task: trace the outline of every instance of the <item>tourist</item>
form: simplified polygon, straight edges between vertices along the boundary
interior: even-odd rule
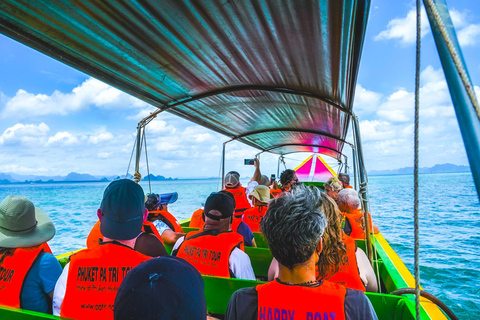
[[[343,228],[346,234],[350,236],[355,239],[365,239],[365,230],[364,215],[361,208],[361,203],[358,194],[355,190],[351,189],[344,189],[338,193],[338,199],[337,203],[340,210],[343,216]],[[378,233],[379,231],[378,227],[372,223],[371,216],[369,214],[369,221],[370,231],[373,233]]]
[[[174,245],[179,238],[185,235],[182,228],[175,217],[168,211],[168,204],[175,202],[178,198],[177,192],[173,193],[161,195],[157,194],[149,194],[145,203],[145,205],[148,211],[148,215],[147,220],[153,223],[165,244]]]
[[[343,185],[342,184],[338,179],[339,178],[332,177],[324,184],[325,192],[331,198],[336,201],[338,200],[338,193],[343,189]]]
[[[62,272],[62,268],[56,258],[52,254],[47,242],[55,236],[55,228],[50,218],[27,198],[23,196],[7,196],[0,204],[0,304],[6,306],[52,314],[51,300],[56,282]]]
[[[205,224],[203,217],[204,206],[202,204],[202,207],[194,211],[192,215],[189,223],[189,227],[192,228],[203,228],[203,227]]]
[[[343,188],[348,189],[353,189],[353,187],[349,184],[350,180],[350,176],[346,173],[340,173],[338,176],[339,181],[342,183],[343,187]]]
[[[144,319],[166,319],[189,320],[205,320],[207,313],[203,280],[199,272],[190,264],[184,260],[176,257],[162,257],[147,261],[133,268],[124,279],[115,298],[114,311],[114,320]]]
[[[295,171],[290,169],[287,169],[281,173],[280,178],[281,187],[280,188],[282,192],[286,192],[289,191],[295,187],[299,182]]]
[[[235,215],[241,216],[245,210],[251,208],[251,205],[247,197],[247,192],[246,188],[241,185],[240,180],[240,174],[235,171],[231,171],[226,174],[225,179],[224,190],[230,192],[234,196],[235,200]],[[255,185],[259,183],[255,182]]]
[[[319,259],[319,255],[322,249],[321,237],[327,224],[325,216],[320,209],[322,203],[319,189],[303,187],[298,187],[269,203],[269,208],[261,223],[261,229],[267,240],[272,254],[279,264],[279,275],[275,280],[255,287],[240,289],[233,294],[228,305],[225,319],[239,319],[246,320],[261,319],[288,318],[288,314],[296,319],[360,319],[364,320],[377,319],[375,312],[370,302],[363,292],[346,288],[340,285],[326,281],[318,281],[315,276],[315,266]]]
[[[151,257],[156,257],[168,255],[164,245],[163,240],[161,236],[158,232],[156,227],[150,221],[144,220],[142,227],[142,232],[137,238],[135,242],[134,250]],[[100,240],[102,240],[103,236],[100,229],[100,221],[99,219],[91,230],[87,238],[86,244],[88,249],[92,248],[99,245]]]
[[[255,277],[249,256],[243,251],[243,238],[240,234],[231,231],[232,218],[235,208],[234,198],[229,193],[220,191],[216,193],[212,193],[207,199],[205,203],[204,215],[205,225],[202,230],[189,232],[186,236],[179,239],[173,248],[172,255],[182,258],[188,261],[202,274],[223,277],[230,277],[240,279],[255,280]],[[208,252],[208,255],[198,255],[197,252]]]
[[[69,318],[82,319],[113,319],[113,306],[117,290],[129,270],[151,258],[134,250],[136,240],[141,231],[143,222],[147,214],[145,207],[143,189],[136,183],[127,179],[112,181],[105,190],[100,208],[97,213],[100,223],[100,227],[103,239],[99,244],[91,249],[82,250],[70,257],[70,261],[65,267],[62,274],[56,283],[53,299],[54,314]]]
[[[335,201],[322,192],[322,205],[321,209],[327,217],[328,224],[322,237],[323,243],[323,250],[320,256],[318,267],[317,279],[323,279],[343,285],[348,288],[354,289],[362,291],[377,292],[377,282],[374,271],[364,251],[356,246],[355,240],[344,233],[341,226],[341,214]]]
[[[254,232],[259,232],[259,228],[261,220],[265,214],[268,208],[268,204],[270,201],[270,189],[266,186],[260,185],[256,186],[249,196],[253,201],[254,207],[249,209],[245,211],[243,220],[250,228]]]

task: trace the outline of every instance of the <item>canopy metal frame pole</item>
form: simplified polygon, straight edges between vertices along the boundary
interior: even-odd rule
[[[480,111],[475,108],[478,104],[473,91],[473,87],[463,57],[449,12],[445,0],[423,0],[437,48],[449,89],[458,122],[469,161],[478,196],[480,196]]]
[[[366,243],[368,252],[367,252],[370,263],[373,263],[373,248],[370,233],[369,215],[368,204],[368,182],[367,173],[365,169],[364,163],[363,152],[361,142],[360,130],[359,125],[358,118],[354,114],[352,117],[353,127],[354,141],[357,151],[357,158],[359,173],[360,182],[359,193],[362,205],[362,209],[364,217],[365,224]]]
[[[352,154],[353,166],[353,170],[354,182],[355,190],[358,190],[357,177],[357,170],[356,161],[355,148],[352,148]]]

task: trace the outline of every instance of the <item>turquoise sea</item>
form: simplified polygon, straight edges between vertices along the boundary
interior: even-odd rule
[[[421,284],[425,290],[437,296],[449,306],[460,319],[478,319],[480,315],[480,207],[470,172],[458,174],[424,174],[420,176],[420,234]],[[28,197],[51,217],[57,229],[57,234],[49,243],[55,255],[85,247],[85,238],[97,219],[96,212],[100,204],[103,192],[108,183],[56,183],[54,184],[24,184],[0,186],[0,200],[10,194],[23,195]],[[380,228],[382,233],[413,273],[413,176],[371,176],[369,180],[370,205],[374,221]],[[200,207],[210,193],[217,190],[220,184],[215,180],[181,180],[152,182],[152,192],[161,193],[177,191],[180,199],[168,208],[180,220],[190,217],[193,211]],[[141,182],[145,191],[149,192],[148,182]]]

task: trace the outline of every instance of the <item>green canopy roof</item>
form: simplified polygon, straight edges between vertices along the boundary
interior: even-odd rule
[[[0,32],[8,36],[158,107],[259,149],[281,154],[302,151],[320,153],[339,158],[344,145],[352,109],[353,98],[370,0],[281,1],[277,0],[224,1],[216,0],[169,1],[71,0],[58,1],[2,0],[0,4]]]

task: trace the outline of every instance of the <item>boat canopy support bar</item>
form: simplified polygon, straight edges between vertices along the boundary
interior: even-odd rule
[[[468,73],[449,12],[445,0],[423,0],[444,72],[457,118],[469,161],[478,196],[480,197],[480,159],[480,120],[475,105],[478,105]]]
[[[305,91],[282,87],[278,87],[259,85],[239,85],[237,86],[232,86],[218,89],[206,92],[176,100],[165,104],[165,106],[161,107],[159,111],[162,112],[176,107],[182,105],[213,96],[227,93],[243,91],[260,91],[275,92],[296,95],[307,97],[315,99],[320,100],[337,109],[347,114],[351,115],[350,111],[342,106],[320,95]]]
[[[317,130],[312,130],[297,128],[268,128],[270,129],[257,130],[244,133],[239,135],[232,138],[232,140],[237,140],[248,136],[260,134],[268,132],[278,132],[282,131],[291,132],[295,132],[308,133],[315,134],[328,137],[346,144],[353,146],[353,144],[343,139],[337,137],[329,133],[323,131]],[[264,148],[262,151],[266,151]]]
[[[369,218],[368,195],[368,180],[364,162],[362,146],[361,141],[360,130],[358,118],[354,115],[352,118],[354,139],[356,150],[356,156],[358,165],[359,183],[359,187],[358,191],[362,204],[362,210],[364,215],[365,227],[366,240],[367,250],[367,254],[371,264],[373,262],[373,248],[370,233],[370,223],[367,223],[371,220]]]
[[[338,158],[342,158],[340,156],[342,156],[345,158],[345,164],[347,160],[347,156],[340,152],[339,152],[333,148],[332,148],[325,146],[320,146],[313,144],[294,143],[290,143],[288,144],[282,144],[274,145],[265,149],[258,153],[256,154],[258,155],[262,154],[261,153],[270,151],[276,149],[289,146],[301,146],[314,147],[318,148],[327,149],[337,153],[339,156],[340,157],[336,158],[338,160],[342,160]]]

